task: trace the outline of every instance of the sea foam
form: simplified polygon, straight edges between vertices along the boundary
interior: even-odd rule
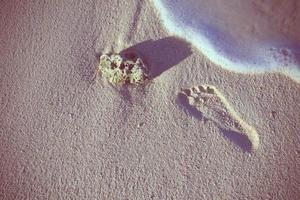
[[[270,71],[279,71],[289,76],[300,83],[300,45],[290,34],[284,33],[279,29],[283,28],[272,25],[280,19],[275,19],[265,16],[259,14],[252,5],[245,5],[238,0],[221,1],[217,0],[206,1],[198,0],[153,0],[154,6],[158,11],[165,27],[170,33],[188,41],[198,49],[213,62],[228,70],[243,73],[260,73]],[[262,7],[265,5],[257,5]]]

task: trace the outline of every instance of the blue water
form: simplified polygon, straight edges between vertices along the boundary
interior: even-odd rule
[[[270,71],[279,71],[289,76],[300,83],[300,46],[298,42],[291,37],[274,28],[271,21],[267,18],[263,18],[260,16],[251,16],[250,4],[239,2],[248,2],[246,1],[233,0],[223,1],[225,4],[220,4],[220,0],[153,0],[154,4],[158,11],[165,27],[170,33],[188,41],[198,49],[213,62],[226,69],[241,73],[258,73]],[[253,25],[253,34],[249,31],[252,27],[249,25]],[[261,29],[255,32],[257,26]],[[242,13],[237,9],[243,9]]]

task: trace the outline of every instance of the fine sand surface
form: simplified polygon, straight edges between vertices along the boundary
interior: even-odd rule
[[[33,1],[1,0],[0,5],[0,163],[0,199],[181,199],[254,199],[300,199],[300,185],[300,84],[281,74],[271,73],[253,75],[239,74],[227,71],[216,65],[188,43],[169,34],[165,29],[151,1],[121,0]],[[241,134],[222,127],[212,120],[208,119],[190,103],[182,91],[207,84],[217,88],[226,101],[245,123],[254,128],[259,136],[259,147],[255,150],[251,149],[250,141]],[[101,54],[111,51],[119,52],[127,48],[138,51],[150,68],[152,79],[148,84],[138,87],[114,87],[95,73]]]

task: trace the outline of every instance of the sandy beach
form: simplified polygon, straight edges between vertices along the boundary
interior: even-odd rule
[[[226,70],[212,62],[191,44],[169,33],[164,27],[151,1],[139,0],[36,1],[2,0],[0,4],[0,162],[0,199],[172,199],[225,199],[278,199],[295,200],[300,198],[300,84],[281,73],[241,74]],[[206,120],[204,115],[189,103],[181,90],[204,84],[212,85],[219,90],[242,119],[256,129],[260,141],[258,149],[251,151],[248,140],[238,134],[224,130],[211,120]],[[152,76],[148,83],[140,86],[113,86],[97,73],[100,55],[109,52],[120,52],[126,49],[137,51],[148,65]]]

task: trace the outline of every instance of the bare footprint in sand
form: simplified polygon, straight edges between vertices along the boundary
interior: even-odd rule
[[[196,86],[182,91],[187,97],[190,105],[195,107],[199,111],[203,114],[203,116],[209,120],[213,121],[215,123],[221,128],[225,130],[230,131],[236,132],[244,136],[246,136],[251,143],[252,149],[254,150],[258,149],[259,145],[259,137],[254,127],[253,127],[246,123],[232,107],[227,100],[220,91],[211,85],[202,85]]]

